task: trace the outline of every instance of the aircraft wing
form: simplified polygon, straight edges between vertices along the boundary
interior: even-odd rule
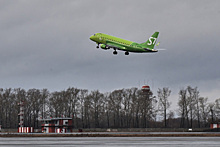
[[[107,43],[106,45],[107,47],[121,50],[125,50],[126,48],[125,47],[118,44],[112,43]]]

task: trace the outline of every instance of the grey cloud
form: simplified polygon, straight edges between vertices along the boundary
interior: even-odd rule
[[[72,86],[90,89],[99,89],[102,91],[111,91],[118,88],[127,88],[135,86],[139,86],[140,81],[154,81],[154,87],[165,86],[172,87],[174,91],[178,91],[180,87],[190,84],[200,87],[205,92],[207,86],[212,87],[212,91],[218,90],[219,81],[220,70],[217,66],[220,61],[219,56],[219,39],[220,29],[218,25],[220,21],[218,18],[220,12],[218,8],[220,1],[177,1],[173,0],[163,1],[130,1],[104,1],[100,0],[92,1],[59,1],[50,0],[46,1],[2,1],[0,8],[0,17],[1,21],[0,28],[0,41],[1,45],[0,66],[1,87],[47,88],[51,90],[60,90]],[[161,43],[158,48],[164,48],[168,50],[162,51],[155,54],[131,54],[126,57],[122,51],[116,56],[112,56],[112,50],[99,50],[95,48],[95,43],[89,40],[89,36],[97,32],[101,32],[133,41],[140,42],[145,42],[154,31],[160,31],[159,40]],[[203,84],[208,82],[208,86]]]

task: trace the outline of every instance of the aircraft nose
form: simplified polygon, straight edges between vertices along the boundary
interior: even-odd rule
[[[94,41],[95,40],[95,36],[93,34],[91,37],[90,35],[90,40]]]

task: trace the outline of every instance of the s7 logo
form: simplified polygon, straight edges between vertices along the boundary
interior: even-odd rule
[[[151,37],[150,36],[148,45],[152,45],[153,43],[153,46],[156,42],[157,38]],[[152,42],[152,40],[153,40],[153,41]]]

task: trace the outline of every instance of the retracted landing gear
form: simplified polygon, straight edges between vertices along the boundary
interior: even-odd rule
[[[127,51],[126,50],[125,55],[129,55],[129,52]]]

